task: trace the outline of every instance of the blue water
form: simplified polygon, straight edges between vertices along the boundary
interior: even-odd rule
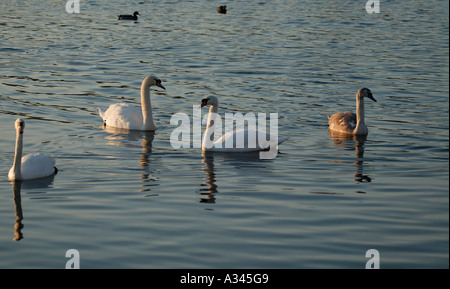
[[[79,250],[81,268],[365,268],[369,249],[378,249],[380,268],[449,268],[449,1],[380,1],[380,13],[367,14],[364,1],[214,1],[80,1],[80,13],[67,14],[64,1],[0,1],[0,268],[65,268],[67,249]],[[194,107],[207,95],[214,95],[220,99],[219,115],[231,112],[278,113],[279,137],[289,137],[274,160],[261,160],[250,155],[202,154],[201,148],[172,148],[169,136],[176,127],[170,124],[171,116],[178,112],[192,116]],[[166,90],[151,88],[156,133],[148,133],[104,130],[97,109],[120,101],[140,106],[139,90],[143,77],[154,74],[162,79]],[[24,153],[43,152],[55,158],[59,173],[52,178],[13,184],[6,177],[13,160],[15,139],[14,122],[19,116],[25,120]],[[355,109],[355,92],[362,87],[370,88],[377,102],[366,101],[367,139],[335,138],[327,130],[327,114]],[[136,10],[142,15],[138,21],[117,22],[117,14],[130,14]],[[227,4],[228,14],[217,14],[216,6]]]

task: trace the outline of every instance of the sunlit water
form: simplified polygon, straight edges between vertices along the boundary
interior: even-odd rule
[[[8,1],[0,0],[0,268],[65,268],[67,249],[78,249],[82,268],[364,268],[368,259],[365,255],[370,248],[380,251],[380,268],[448,268],[449,246],[449,117],[448,1],[381,1],[380,14],[367,14],[364,1],[227,1],[228,15],[217,14],[215,1],[80,1],[80,14],[66,14],[64,1]],[[192,116],[194,107],[208,94],[220,98],[219,115],[229,112],[278,113],[279,137],[290,137],[280,148],[280,154],[273,160],[261,160],[251,155],[203,154],[199,148],[172,148],[169,136],[177,126],[170,124],[171,115],[180,112]],[[161,78],[167,90],[151,88],[152,102],[157,130],[155,134],[104,130],[96,108],[123,101],[140,106],[139,89],[144,77],[152,74]],[[15,138],[14,122],[19,116],[26,121],[24,153],[43,151],[56,159],[59,172],[55,177],[14,186],[6,177],[12,164]],[[364,139],[343,139],[331,136],[327,129],[327,114],[354,109],[356,91],[361,87],[370,87],[377,102],[366,101],[366,120],[370,134]],[[142,14],[138,21],[118,22],[117,14],[130,14],[136,10]]]

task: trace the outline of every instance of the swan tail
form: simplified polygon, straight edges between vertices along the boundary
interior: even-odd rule
[[[281,144],[289,139],[289,137],[284,137],[286,138],[278,139],[277,146]],[[261,150],[266,151],[270,150],[271,147],[270,144],[268,146]],[[273,143],[272,144],[273,146]]]
[[[98,107],[99,115],[103,120],[103,125],[106,126],[106,121],[105,116],[104,118],[105,113],[106,112],[102,111],[100,107]]]
[[[285,137],[285,138],[278,140],[278,144],[280,144],[290,139],[288,138],[290,137]]]

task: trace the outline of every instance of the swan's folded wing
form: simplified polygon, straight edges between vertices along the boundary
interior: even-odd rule
[[[55,171],[55,161],[52,157],[39,153],[33,153],[22,157],[21,164],[21,173],[23,179],[33,179],[45,177],[52,175]]]
[[[339,128],[339,127],[348,129],[352,129],[355,128],[356,124],[356,115],[349,111],[348,112],[338,113],[334,114],[329,117],[329,126],[331,130],[335,130]]]
[[[103,115],[103,119],[106,124],[107,125],[112,127],[128,129],[133,130],[138,130],[142,129],[143,119],[141,110],[137,108],[132,105],[125,103],[118,103],[116,104],[112,104],[108,109]]]
[[[278,142],[278,140],[275,140],[272,134],[268,140],[267,137],[267,133],[262,130],[242,129],[240,130],[230,131],[214,142],[214,148],[221,148],[224,150],[231,150],[235,152],[244,152],[259,151],[264,150],[269,148],[271,143],[275,141],[275,146]]]

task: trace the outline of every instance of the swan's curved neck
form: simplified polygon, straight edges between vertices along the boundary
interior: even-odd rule
[[[12,169],[12,173],[13,175],[9,178],[16,180],[20,180],[22,179],[21,172],[21,161],[22,157],[23,141],[23,134],[18,131],[20,130],[17,130],[16,135],[16,141],[15,152],[14,161]]]
[[[364,97],[358,94],[356,97],[356,115],[357,121],[356,126],[354,131],[356,134],[361,133],[367,133],[367,128],[365,124],[364,117],[365,117],[364,112]]]
[[[207,145],[207,143],[212,143],[214,140],[214,132],[215,128],[214,124],[216,119],[216,117],[218,110],[218,106],[217,104],[213,104],[210,108],[208,117],[207,124],[202,143],[202,148],[204,149],[208,147],[211,147],[211,145]]]
[[[155,127],[152,114],[152,110],[150,96],[150,78],[145,78],[141,86],[141,103],[143,118],[143,130],[151,131],[155,130]]]

